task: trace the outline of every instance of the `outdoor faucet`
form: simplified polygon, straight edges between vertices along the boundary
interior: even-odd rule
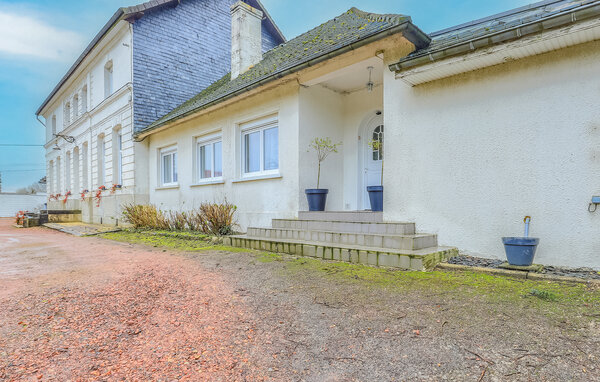
[[[524,237],[529,237],[529,227],[531,219],[531,217],[530,216],[526,216],[524,219],[525,227]]]

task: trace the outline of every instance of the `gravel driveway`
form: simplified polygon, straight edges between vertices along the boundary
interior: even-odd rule
[[[555,285],[474,275],[461,276],[440,272],[429,274],[394,272],[265,254],[218,250],[184,251],[117,242],[98,238],[79,238],[42,228],[16,230],[8,220],[0,220],[0,380],[65,381],[69,380],[256,381],[441,381],[600,381],[600,293],[584,286]],[[555,291],[529,296],[515,290]]]

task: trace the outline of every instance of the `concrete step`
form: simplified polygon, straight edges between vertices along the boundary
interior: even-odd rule
[[[272,228],[317,231],[342,232],[347,233],[379,234],[382,235],[386,234],[395,235],[410,235],[415,234],[415,223],[393,222],[362,222],[340,221],[318,220],[275,219],[272,219]]]
[[[272,252],[311,257],[322,259],[369,265],[422,271],[431,270],[439,263],[457,255],[458,249],[450,247],[434,247],[418,250],[404,250],[353,245],[337,244],[298,240],[258,238],[243,235],[241,236],[232,236],[224,238],[224,244],[236,247],[260,250]]]
[[[299,211],[299,220],[331,221],[360,222],[383,222],[383,212],[361,211],[326,211],[322,212],[304,211]]]
[[[279,239],[287,239],[335,244],[367,246],[390,249],[417,250],[437,246],[437,236],[430,234],[420,234],[402,235],[359,233],[354,233],[323,231],[316,231],[293,229],[271,228],[248,228],[247,233],[248,237],[256,238]]]

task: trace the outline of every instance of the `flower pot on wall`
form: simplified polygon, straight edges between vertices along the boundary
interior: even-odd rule
[[[509,264],[517,266],[528,266],[532,265],[536,250],[540,240],[539,238],[521,237],[504,237],[502,239]]]
[[[375,212],[383,211],[383,186],[368,186],[367,189],[369,196],[371,207],[371,211],[377,211]]]
[[[325,209],[326,202],[328,191],[328,189],[306,189],[305,191],[307,198],[309,207],[309,211],[324,211]]]

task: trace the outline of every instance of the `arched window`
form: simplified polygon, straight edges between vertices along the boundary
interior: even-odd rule
[[[85,85],[82,90],[81,97],[82,109],[82,113],[84,113],[88,111],[88,104],[87,97],[88,99],[87,85]]]
[[[376,127],[373,133],[372,140],[375,144],[372,145],[372,153],[374,161],[383,160],[383,141],[384,127],[385,126],[381,125]]]
[[[75,147],[73,150],[73,192],[80,192],[80,152],[79,147]]]
[[[65,165],[65,190],[70,191],[72,186],[71,183],[71,152],[67,152],[66,154]]]
[[[97,187],[104,185],[105,181],[106,164],[105,157],[105,139],[103,134],[98,136],[97,143]]]
[[[54,166],[54,162],[55,161],[51,160],[49,162],[49,166],[47,180],[47,187],[48,193],[55,193],[56,188],[55,179]]]
[[[77,94],[75,94],[73,100],[73,116],[74,116],[73,120],[76,120],[79,115],[79,95]]]
[[[81,188],[84,190],[88,188],[88,159],[89,161],[88,154],[88,143],[84,142],[82,146],[82,153],[81,157],[82,163],[81,184]]]
[[[104,68],[104,93],[105,99],[112,95],[113,91],[113,65],[112,61],[108,61]]]
[[[122,130],[120,126],[119,126],[113,130],[112,144],[113,150],[112,160],[113,168],[113,183],[115,184],[122,185],[123,181],[123,142]]]

